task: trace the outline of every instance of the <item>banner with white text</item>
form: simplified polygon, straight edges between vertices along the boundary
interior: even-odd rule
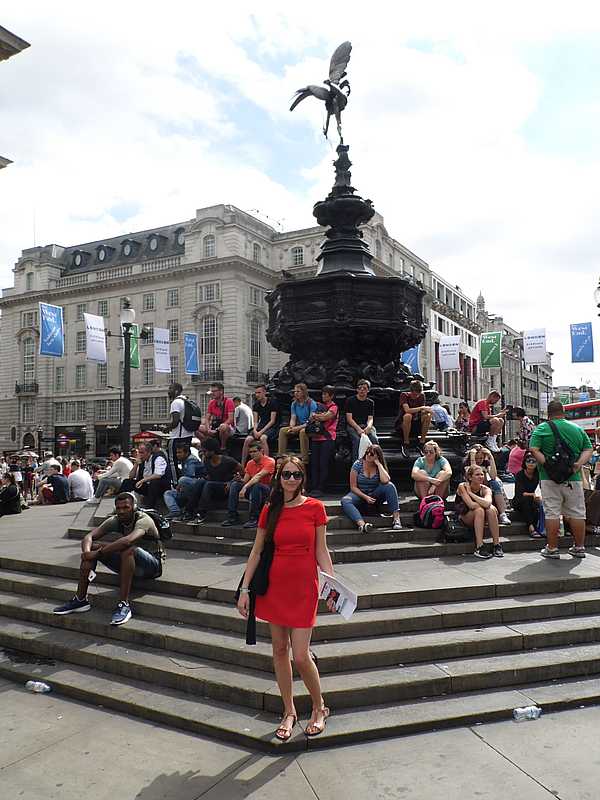
[[[592,327],[591,321],[586,323],[570,324],[571,349],[572,353],[572,363],[590,363],[594,361],[594,353]]]
[[[443,336],[439,342],[439,356],[440,370],[447,371],[459,370],[460,366],[459,352],[460,350],[460,336]]]
[[[198,334],[193,332],[184,332],[184,349],[185,373],[189,375],[198,375],[200,371],[199,367]]]
[[[106,346],[106,337],[103,317],[88,313],[84,313],[84,318],[86,334],[86,359],[92,361],[104,364],[107,362]]]
[[[481,334],[480,345],[480,364],[482,368],[500,369],[501,365],[501,349],[503,332],[498,332],[487,332]]]
[[[39,354],[56,357],[62,357],[64,354],[64,337],[63,308],[61,307],[39,302],[40,336]]]
[[[168,329],[158,328],[154,328],[154,348],[155,372],[160,373],[171,373],[170,352],[169,342],[170,338]]]
[[[547,363],[546,329],[532,329],[523,333],[523,344],[524,360],[526,365],[539,365]]]

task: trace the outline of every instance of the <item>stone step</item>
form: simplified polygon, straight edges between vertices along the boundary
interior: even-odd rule
[[[600,641],[600,616],[590,616],[535,622],[453,629],[400,635],[372,635],[362,639],[336,640],[314,645],[313,649],[319,659],[319,670],[323,674],[423,662]],[[101,604],[94,597],[94,608],[88,613],[59,616],[52,613],[54,602],[0,591],[0,616],[96,636],[100,636],[150,647],[273,673],[270,642],[265,638],[254,647],[246,647],[242,634],[161,621],[137,616],[137,605],[133,603],[134,617],[126,626],[116,627],[108,624],[110,614],[115,607],[115,597],[104,597]]]
[[[446,559],[428,559],[411,561],[406,581],[402,572],[406,567],[383,561],[342,567],[339,576],[353,586],[358,580],[358,610],[400,608],[515,598],[517,603],[527,603],[529,595],[573,593],[600,589],[600,574],[593,570],[595,560],[575,561],[563,551],[561,560],[548,562],[534,555],[508,554],[505,558],[482,561],[469,556]],[[193,603],[198,600],[220,607],[226,603],[233,609],[234,593],[246,562],[240,558],[224,572],[221,580],[213,582],[215,571],[230,563],[230,558],[172,551],[168,558],[165,572],[159,580],[134,581],[134,592],[154,596],[166,596],[174,599],[185,598]],[[67,580],[72,591],[78,579],[78,550],[75,546],[70,556],[71,565],[65,564],[63,550],[56,554],[57,562],[50,553],[29,552],[26,558],[0,554],[0,570]],[[118,587],[118,577],[100,567],[94,586]],[[454,567],[447,579],[448,566]],[[412,576],[420,576],[417,584]]]
[[[292,738],[283,744],[272,737],[280,716],[197,697],[180,691],[154,687],[143,681],[106,675],[99,671],[54,660],[50,663],[32,663],[17,653],[0,652],[0,676],[23,685],[29,679],[48,681],[54,692],[79,701],[121,712],[159,724],[271,753],[297,752],[334,746],[511,718],[513,708],[536,704],[546,713],[598,703],[600,699],[600,680],[594,678],[539,683],[507,689],[458,694],[454,696],[345,710],[332,707],[332,715],[323,734],[313,739],[304,736],[300,725],[295,727]],[[307,714],[301,716],[301,725],[306,725]]]
[[[0,631],[0,646],[45,658],[52,658],[126,678],[146,681],[151,684],[261,711],[278,712],[281,702],[274,678],[265,673],[230,665],[225,669],[216,662],[189,655],[168,656],[165,652],[137,644],[128,646],[110,639],[62,630],[28,622],[6,620]],[[420,663],[393,667],[340,672],[322,677],[323,692],[327,702],[335,709],[361,707],[466,692],[494,689],[546,680],[595,675],[600,668],[600,643],[573,646],[470,658],[445,659],[435,663]],[[294,689],[298,710],[306,713],[310,708],[310,698],[302,682],[295,680]]]
[[[600,590],[570,591],[555,594],[543,594],[450,602],[424,605],[358,609],[348,622],[323,610],[319,615],[312,639],[316,643],[368,637],[489,625],[506,625],[518,622],[536,621],[600,614]],[[132,602],[137,616],[175,624],[191,625],[241,635],[245,633],[245,621],[239,616],[232,602],[222,603],[139,590],[132,591]],[[53,606],[70,599],[74,592],[74,581],[30,573],[0,570],[0,591],[30,597],[51,600]],[[111,612],[116,602],[114,577],[100,572],[99,577],[113,578],[113,586],[96,582],[90,590],[90,597],[94,606]],[[269,638],[269,629],[267,623],[257,621],[258,637]]]

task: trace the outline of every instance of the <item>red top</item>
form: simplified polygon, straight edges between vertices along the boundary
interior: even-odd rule
[[[275,472],[276,465],[274,459],[268,456],[263,455],[260,462],[256,463],[253,459],[249,459],[245,467],[245,473],[251,478],[253,477],[262,470],[267,470],[267,475],[260,478],[259,483],[270,486],[272,477]]]
[[[486,412],[491,415],[491,408],[486,399],[482,399],[474,405],[469,417],[469,428],[473,429],[481,422],[485,420],[482,412]]]
[[[230,414],[233,415],[235,408],[233,402],[230,398],[224,397],[219,401],[212,399],[209,403],[207,409],[207,413],[209,417],[212,417],[219,421],[219,424],[227,421]]]
[[[324,441],[329,439],[335,441],[337,434],[337,428],[339,413],[338,406],[332,401],[321,405],[325,405],[325,410],[334,414],[334,418],[326,420],[323,424],[325,428],[329,433],[329,437],[323,436],[314,436],[312,441]]]
[[[403,392],[400,396],[400,410],[403,411],[404,410],[403,405],[407,404],[409,408],[416,408],[420,407],[425,406],[425,398],[424,394],[420,393],[414,396],[409,392]]]
[[[316,555],[316,528],[326,525],[327,517],[324,505],[319,500],[308,497],[300,506],[282,508],[274,533],[275,552],[269,574],[269,586],[266,595],[256,597],[256,617],[274,624],[292,628],[309,628],[315,625],[318,600],[318,577]],[[266,528],[269,504],[263,507],[258,523],[258,528]]]

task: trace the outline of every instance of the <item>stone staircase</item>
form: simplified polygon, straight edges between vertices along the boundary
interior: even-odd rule
[[[298,726],[286,748],[292,750],[321,747],[509,717],[514,707],[536,702],[549,711],[599,701],[600,692],[600,588],[599,537],[589,537],[590,557],[581,563],[565,555],[560,562],[539,560],[539,541],[529,540],[519,522],[502,528],[506,557],[483,562],[472,559],[472,545],[440,545],[429,530],[390,531],[388,519],[376,518],[376,532],[360,537],[340,515],[338,501],[328,501],[329,543],[341,576],[357,589],[360,606],[348,623],[321,608],[313,640],[326,700],[334,712],[323,736],[306,740]],[[72,556],[66,564],[64,557],[0,555],[0,675],[23,682],[31,677],[43,678],[57,691],[74,698],[189,731],[268,751],[281,746],[272,738],[281,706],[272,666],[267,626],[259,621],[257,646],[248,648],[244,641],[245,624],[233,606],[233,592],[251,544],[247,530],[219,526],[223,512],[215,512],[208,525],[176,525],[163,578],[138,585],[132,597],[134,616],[125,627],[107,625],[115,603],[116,576],[100,569],[91,590],[92,612],[67,616],[52,615],[53,606],[73,596],[77,544],[62,538],[60,547]],[[68,538],[79,538],[113,507],[105,500],[90,520],[90,508],[84,506],[68,529]],[[307,720],[311,702],[301,681],[294,686],[301,719]],[[408,525],[414,501],[404,500],[402,519]]]

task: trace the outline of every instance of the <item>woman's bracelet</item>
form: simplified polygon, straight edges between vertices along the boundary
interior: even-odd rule
[[[241,587],[239,590],[240,594],[249,594],[249,590],[250,591],[248,587]]]

